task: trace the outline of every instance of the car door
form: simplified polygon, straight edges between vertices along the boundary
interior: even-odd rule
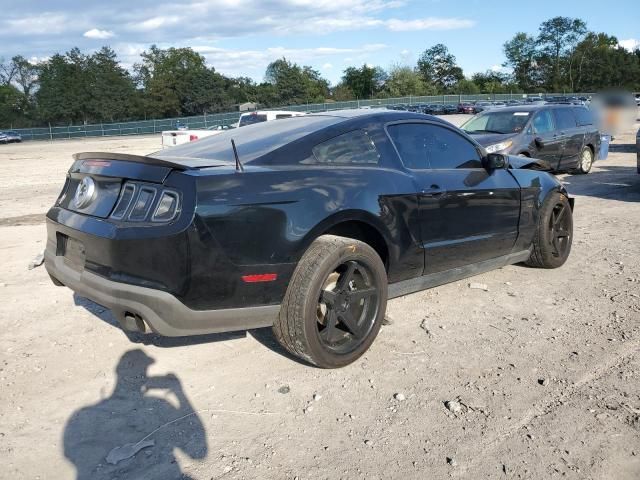
[[[517,237],[520,206],[520,186],[506,169],[487,171],[482,165],[480,151],[473,142],[454,129],[438,123],[422,122],[403,122],[388,125],[387,130],[405,167],[410,171],[416,184],[419,200],[421,238],[425,259],[425,274],[440,272],[465,265],[471,264],[510,253]]]
[[[558,169],[561,158],[564,140],[557,132],[554,116],[549,108],[544,108],[535,113],[532,123],[534,138],[534,157],[548,161],[551,165],[553,169]]]
[[[562,153],[558,169],[564,169],[573,168],[578,161],[584,141],[584,129],[578,127],[576,118],[570,106],[559,106],[553,109],[553,112],[556,123],[556,128],[559,134],[563,137],[564,143]]]

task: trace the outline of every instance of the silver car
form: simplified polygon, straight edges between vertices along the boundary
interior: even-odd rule
[[[7,138],[7,143],[11,143],[16,142],[18,143],[22,141],[22,137],[21,136],[18,132],[14,131],[4,131],[3,133]]]

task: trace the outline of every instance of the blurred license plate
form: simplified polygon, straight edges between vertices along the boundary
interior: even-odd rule
[[[64,234],[58,233],[57,236],[57,248],[58,254],[64,257],[64,263],[74,270],[81,272],[84,268],[86,256],[84,245],[79,241]]]

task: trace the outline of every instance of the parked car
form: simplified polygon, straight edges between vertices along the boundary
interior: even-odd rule
[[[18,132],[11,130],[7,131],[2,132],[6,138],[7,139],[7,143],[18,143],[22,142],[22,136]]]
[[[425,110],[424,114],[425,113],[436,115],[444,115],[445,113],[445,109],[443,105],[439,104],[432,104]]]
[[[537,158],[548,161],[554,171],[564,171],[575,170],[580,173],[588,173],[600,150],[601,136],[592,113],[586,107],[558,104],[507,107],[487,111],[470,119],[461,128],[471,135],[490,152],[497,152]]]
[[[47,214],[46,268],[55,284],[64,285],[110,309],[125,330],[180,336],[272,326],[277,340],[291,353],[319,367],[341,367],[354,361],[369,348],[381,326],[389,299],[517,262],[545,268],[557,268],[566,261],[572,245],[572,202],[564,186],[544,169],[546,162],[488,153],[467,134],[442,119],[408,112],[349,110],[252,125],[146,156],[111,153],[76,154],[61,195]]]
[[[238,126],[242,127],[253,124],[258,123],[294,117],[306,115],[304,112],[288,111],[266,110],[262,111],[255,111],[241,114],[240,117]]]
[[[456,105],[450,104],[447,104],[443,105],[444,114],[454,114],[458,112],[458,109]]]
[[[490,109],[493,107],[492,103],[483,101],[479,102],[474,103],[474,113],[479,113],[486,110]]]
[[[458,104],[458,110],[457,108],[458,113],[469,114],[474,114],[475,112],[474,105],[471,103],[462,103]]]
[[[11,131],[0,131],[0,143],[4,143],[4,144],[17,142],[18,143],[22,141],[22,137],[21,136],[18,132],[10,130]]]
[[[211,129],[189,129],[185,126],[181,126],[179,129],[175,130],[162,131],[161,136],[161,144],[162,148],[171,147],[198,140],[203,138],[221,133],[223,131],[215,128]]]

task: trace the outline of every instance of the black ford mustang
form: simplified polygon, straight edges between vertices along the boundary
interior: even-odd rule
[[[46,267],[54,282],[110,308],[124,329],[175,336],[272,326],[278,340],[292,353],[320,367],[339,367],[354,361],[373,343],[384,316],[388,299],[517,262],[545,268],[560,267],[568,257],[572,240],[572,199],[541,161],[488,153],[461,130],[438,118],[409,112],[360,110],[311,115],[253,125],[143,157],[108,153],[77,154],[59,198],[47,214]]]

